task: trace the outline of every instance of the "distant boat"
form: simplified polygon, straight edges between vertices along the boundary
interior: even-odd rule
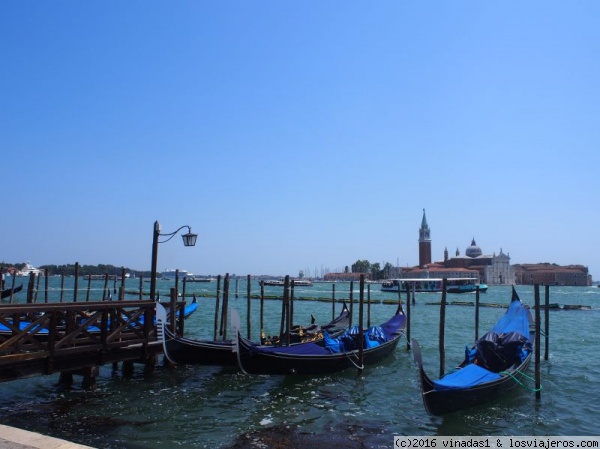
[[[284,281],[282,280],[263,280],[263,285],[268,286],[282,286],[284,285]]]
[[[174,280],[176,277],[177,270],[178,271],[179,275],[179,279],[184,279],[184,278],[189,276],[193,276],[193,274],[185,270],[178,270],[167,269],[161,273],[161,277],[164,279]]]
[[[302,279],[291,279],[290,281],[290,285],[294,282],[294,286],[312,286],[313,284],[310,280]],[[285,284],[284,280],[264,280],[262,285],[271,286],[282,286]]]
[[[188,275],[183,279],[187,282],[210,282],[214,281],[214,278],[207,277],[203,277],[191,275]]]
[[[17,271],[16,276],[28,276],[32,274],[32,273],[36,275],[40,275],[44,274],[44,271],[35,267],[28,262],[26,262],[24,267],[18,272]]]
[[[415,278],[411,279],[393,279],[382,282],[381,292],[398,292],[398,288],[402,292],[410,291],[436,293],[442,291],[443,282],[443,278]],[[479,287],[480,292],[486,292],[488,287],[486,284],[477,284],[477,278],[447,278],[447,293],[463,293],[474,292]]]

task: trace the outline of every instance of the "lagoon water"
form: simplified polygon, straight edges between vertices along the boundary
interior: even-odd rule
[[[416,367],[403,339],[394,354],[379,365],[367,367],[364,371],[349,370],[334,375],[307,377],[245,375],[232,368],[200,366],[180,366],[173,370],[159,367],[150,378],[143,379],[141,364],[132,379],[125,379],[110,366],[102,366],[95,391],[84,391],[77,382],[70,391],[57,386],[58,374],[0,384],[2,401],[0,423],[42,433],[101,448],[227,448],[248,433],[274,427],[288,426],[302,433],[326,434],[338,443],[362,441],[367,448],[390,448],[395,435],[598,435],[600,380],[597,327],[600,316],[600,287],[550,287],[550,303],[591,306],[592,310],[554,310],[550,311],[549,360],[541,363],[542,395],[536,400],[532,381],[495,402],[442,417],[431,417],[426,413],[421,400]],[[422,345],[425,368],[432,378],[439,372],[438,330],[439,320],[439,294],[417,294],[412,310],[411,335]],[[446,313],[446,368],[450,369],[462,359],[465,346],[474,342],[474,307],[449,304]],[[215,297],[199,297],[199,310],[186,321],[186,336],[193,338],[212,338]],[[324,301],[294,301],[295,323],[307,323],[312,313],[321,324],[332,319],[332,304]],[[378,284],[372,284],[371,296],[371,324],[380,324],[395,312],[395,306],[382,303],[383,299],[395,300],[396,294],[380,292]],[[279,333],[281,300],[266,300],[265,305],[265,326],[267,333]],[[235,282],[231,283],[230,306],[240,312],[244,334],[246,319],[246,278],[239,280],[239,298],[235,294]],[[510,299],[510,286],[492,286],[480,297],[482,303],[507,304]],[[332,297],[332,284],[316,284],[311,287],[295,288],[295,297]],[[502,308],[482,307],[480,311],[480,335],[486,332],[504,312]],[[187,293],[215,294],[216,283],[187,283]],[[252,337],[257,340],[260,301],[252,299]],[[522,301],[533,307],[534,291],[532,286],[516,286]],[[336,284],[336,300],[349,298],[350,283]],[[50,278],[50,302],[58,298],[59,278]],[[448,301],[474,301],[475,294],[448,295]],[[98,281],[98,289],[92,291],[92,299],[100,299],[103,282]],[[172,285],[160,280],[157,290],[166,293]],[[251,283],[251,295],[259,295],[260,289],[256,282]],[[281,286],[266,289],[266,294],[281,294]],[[126,288],[135,290],[140,283],[130,278]],[[358,286],[355,282],[353,297],[359,299]],[[78,298],[85,298],[86,292],[82,289]],[[356,304],[354,322],[359,318]],[[19,301],[24,302],[24,293],[20,293]],[[533,363],[529,372],[533,377]]]

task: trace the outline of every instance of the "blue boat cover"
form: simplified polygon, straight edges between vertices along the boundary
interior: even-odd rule
[[[311,342],[296,344],[289,346],[255,346],[251,347],[251,351],[266,353],[279,353],[283,354],[306,355],[322,355],[331,354],[331,352],[315,343]]]
[[[529,320],[529,311],[521,302],[517,296],[517,300],[512,300],[506,313],[496,324],[491,331],[500,334],[512,332],[517,332],[528,338],[530,333],[529,328],[530,325]]]
[[[397,314],[380,326],[371,326],[363,334],[365,343],[364,348],[366,349],[375,347],[393,339],[406,322],[406,316],[403,314]],[[324,336],[325,347],[329,349],[332,353],[346,352],[358,349],[357,340],[356,338],[359,332],[358,326],[354,326],[335,339],[331,337],[325,331]]]
[[[357,349],[356,345],[355,341],[352,337],[353,334],[358,334],[358,327],[356,326],[337,338],[332,338],[325,330],[324,335],[324,345],[320,345],[314,342],[304,343],[281,347],[261,346],[255,346],[251,347],[251,351],[257,352],[305,355],[325,355],[333,353],[345,352]],[[385,323],[380,326],[374,326],[368,329],[365,333],[365,340],[369,339],[369,343],[366,343],[365,349],[376,346],[393,338],[406,321],[406,316],[403,314],[397,314]]]
[[[470,364],[465,367],[449,374],[438,380],[433,382],[436,390],[440,390],[463,389],[475,386],[479,384],[496,380],[501,377],[499,374],[491,372],[475,364]]]

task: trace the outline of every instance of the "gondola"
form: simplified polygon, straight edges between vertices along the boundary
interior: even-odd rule
[[[2,291],[0,295],[0,299],[5,299],[11,296],[12,293],[13,295],[21,291],[23,287],[22,283],[21,285],[13,289],[9,288],[9,289],[2,290]]]
[[[326,332],[324,340],[317,342],[301,343],[296,345],[277,347],[259,346],[241,337],[238,331],[237,340],[237,359],[240,369],[247,374],[263,374],[284,375],[288,374],[309,375],[317,375],[338,372],[348,368],[355,367],[361,369],[365,366],[376,363],[391,354],[396,348],[400,338],[404,333],[406,322],[406,317],[400,305],[395,315],[389,320],[380,326],[375,326],[364,331],[364,341],[361,364],[359,345],[357,325],[336,338],[332,338]]]
[[[426,410],[432,415],[438,416],[484,403],[499,397],[521,383],[530,362],[533,351],[533,333],[530,328],[533,321],[529,307],[524,305],[513,287],[511,301],[507,311],[491,330],[479,339],[473,348],[465,351],[465,359],[455,370],[434,381],[427,376],[423,367],[421,349],[417,341],[412,339],[413,356],[419,370],[422,396]]]
[[[231,339],[223,340],[198,340],[175,336],[166,326],[164,330],[165,342],[165,353],[170,361],[177,364],[226,365],[237,365],[237,355],[232,351],[233,344]],[[344,302],[342,311],[336,318],[326,325],[320,327],[321,329],[336,333],[340,333],[348,327],[350,317],[348,308]],[[313,333],[306,333],[304,337],[313,339]]]
[[[194,293],[192,302],[190,304],[186,304],[184,308],[183,313],[184,319],[187,319],[197,310],[198,306],[197,299]],[[167,302],[163,306],[167,312],[167,317],[169,320],[170,316],[170,308]],[[158,299],[157,302],[160,303],[160,299]]]

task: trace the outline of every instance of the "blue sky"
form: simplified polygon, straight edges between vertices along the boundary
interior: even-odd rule
[[[600,130],[600,4],[596,1],[389,1],[367,2],[345,1],[53,1],[7,0],[0,2],[0,148],[2,156],[3,216],[0,238],[0,261],[31,261],[34,265],[75,263],[121,265],[140,270],[149,269],[153,223],[157,219],[166,233],[188,224],[199,236],[196,248],[184,248],[179,238],[159,246],[159,269],[180,268],[199,274],[298,274],[298,270],[337,270],[358,260],[413,266],[418,262],[418,231],[424,207],[431,230],[433,259],[441,260],[445,249],[464,252],[473,237],[487,255],[502,250],[516,263],[586,264],[594,278],[600,277],[600,213],[597,209]]]

